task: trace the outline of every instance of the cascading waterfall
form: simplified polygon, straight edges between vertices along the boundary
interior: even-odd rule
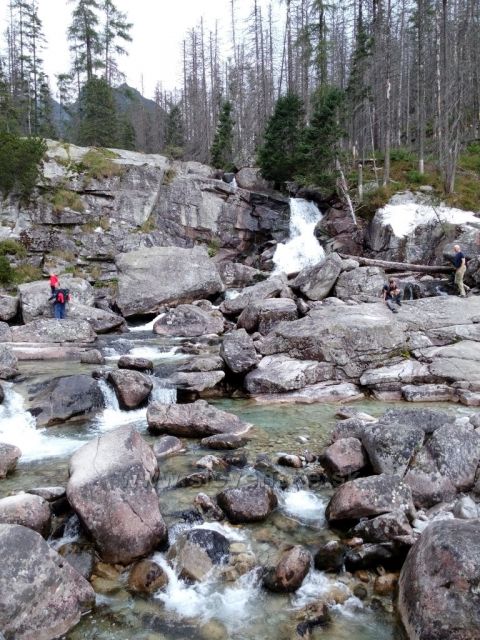
[[[21,463],[48,458],[69,455],[87,441],[57,435],[50,435],[51,431],[36,428],[36,420],[25,408],[24,398],[8,385],[4,385],[5,397],[4,401],[0,407],[0,442],[15,445],[22,451]]]
[[[325,257],[325,251],[314,235],[314,231],[317,224],[322,218],[322,214],[315,203],[300,198],[291,198],[290,203],[290,237],[287,242],[278,244],[273,259],[275,266],[275,271],[290,274],[296,273],[306,267],[322,261]]]

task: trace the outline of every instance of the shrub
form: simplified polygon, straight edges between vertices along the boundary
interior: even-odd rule
[[[165,148],[164,152],[167,157],[173,160],[182,160],[185,152],[183,147],[176,146],[172,145],[170,145]]]
[[[68,208],[75,211],[80,212],[84,212],[84,205],[78,193],[67,189],[60,188],[52,193],[50,199],[54,212],[59,213]]]
[[[168,168],[165,172],[163,177],[163,181],[162,184],[165,185],[169,185],[175,178],[177,174],[176,170],[172,168]]]
[[[5,255],[0,255],[0,283],[4,285],[12,284],[13,280],[13,270],[8,259],[7,259]]]
[[[41,269],[32,265],[28,264],[24,264],[16,267],[13,273],[13,280],[16,285],[34,281],[41,280],[43,275]]]
[[[0,191],[5,199],[11,193],[18,193],[22,199],[28,199],[37,183],[40,175],[43,159],[47,150],[46,141],[40,138],[32,137],[23,138],[7,132],[0,132]]]
[[[392,149],[390,154],[390,158],[392,162],[400,162],[398,161],[407,162],[413,162],[415,158],[413,153],[409,150],[404,148],[395,148],[397,149]]]
[[[425,174],[421,174],[418,170],[414,169],[412,169],[406,173],[406,177],[409,183],[419,185],[426,184],[428,180]]]
[[[119,156],[116,153],[107,149],[101,148],[92,148],[82,158],[77,167],[79,171],[85,174],[87,178],[99,179],[122,175],[124,172],[124,167],[111,161]]]
[[[26,250],[24,246],[19,242],[15,240],[11,239],[6,239],[0,242],[0,256],[11,255],[15,255],[19,257],[26,257]]]

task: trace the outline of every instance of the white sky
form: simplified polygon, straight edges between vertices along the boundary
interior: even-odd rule
[[[142,75],[145,97],[153,97],[154,89],[157,82],[161,82],[164,89],[172,89],[181,84],[182,42],[187,31],[200,22],[200,17],[204,18],[206,32],[213,30],[217,19],[223,42],[223,51],[228,52],[231,40],[230,23],[230,0],[116,0],[116,7],[127,13],[129,21],[133,23],[131,33],[133,40],[128,46],[129,55],[120,59],[120,66],[127,76],[127,83],[141,90]],[[55,74],[68,71],[70,63],[68,47],[65,34],[70,21],[72,4],[66,0],[39,0],[39,13],[47,40],[47,48],[43,53],[45,64],[45,70],[50,77],[53,92]],[[253,6],[253,0],[236,0],[239,28]],[[6,28],[7,0],[0,0],[0,28],[2,35]],[[260,0],[260,4],[266,7],[269,0]]]

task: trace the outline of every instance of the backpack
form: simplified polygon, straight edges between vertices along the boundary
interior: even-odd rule
[[[65,304],[65,303],[70,301],[71,297],[68,289],[58,289],[56,292],[55,302],[59,303],[60,304]]]

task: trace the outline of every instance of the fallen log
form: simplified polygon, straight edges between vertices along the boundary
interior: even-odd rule
[[[418,265],[409,263],[395,262],[376,259],[372,259],[358,256],[354,256],[343,254],[339,255],[344,259],[351,259],[356,260],[361,266],[373,266],[382,268],[386,271],[409,271],[417,273],[451,273],[454,268],[453,266],[425,265]]]

